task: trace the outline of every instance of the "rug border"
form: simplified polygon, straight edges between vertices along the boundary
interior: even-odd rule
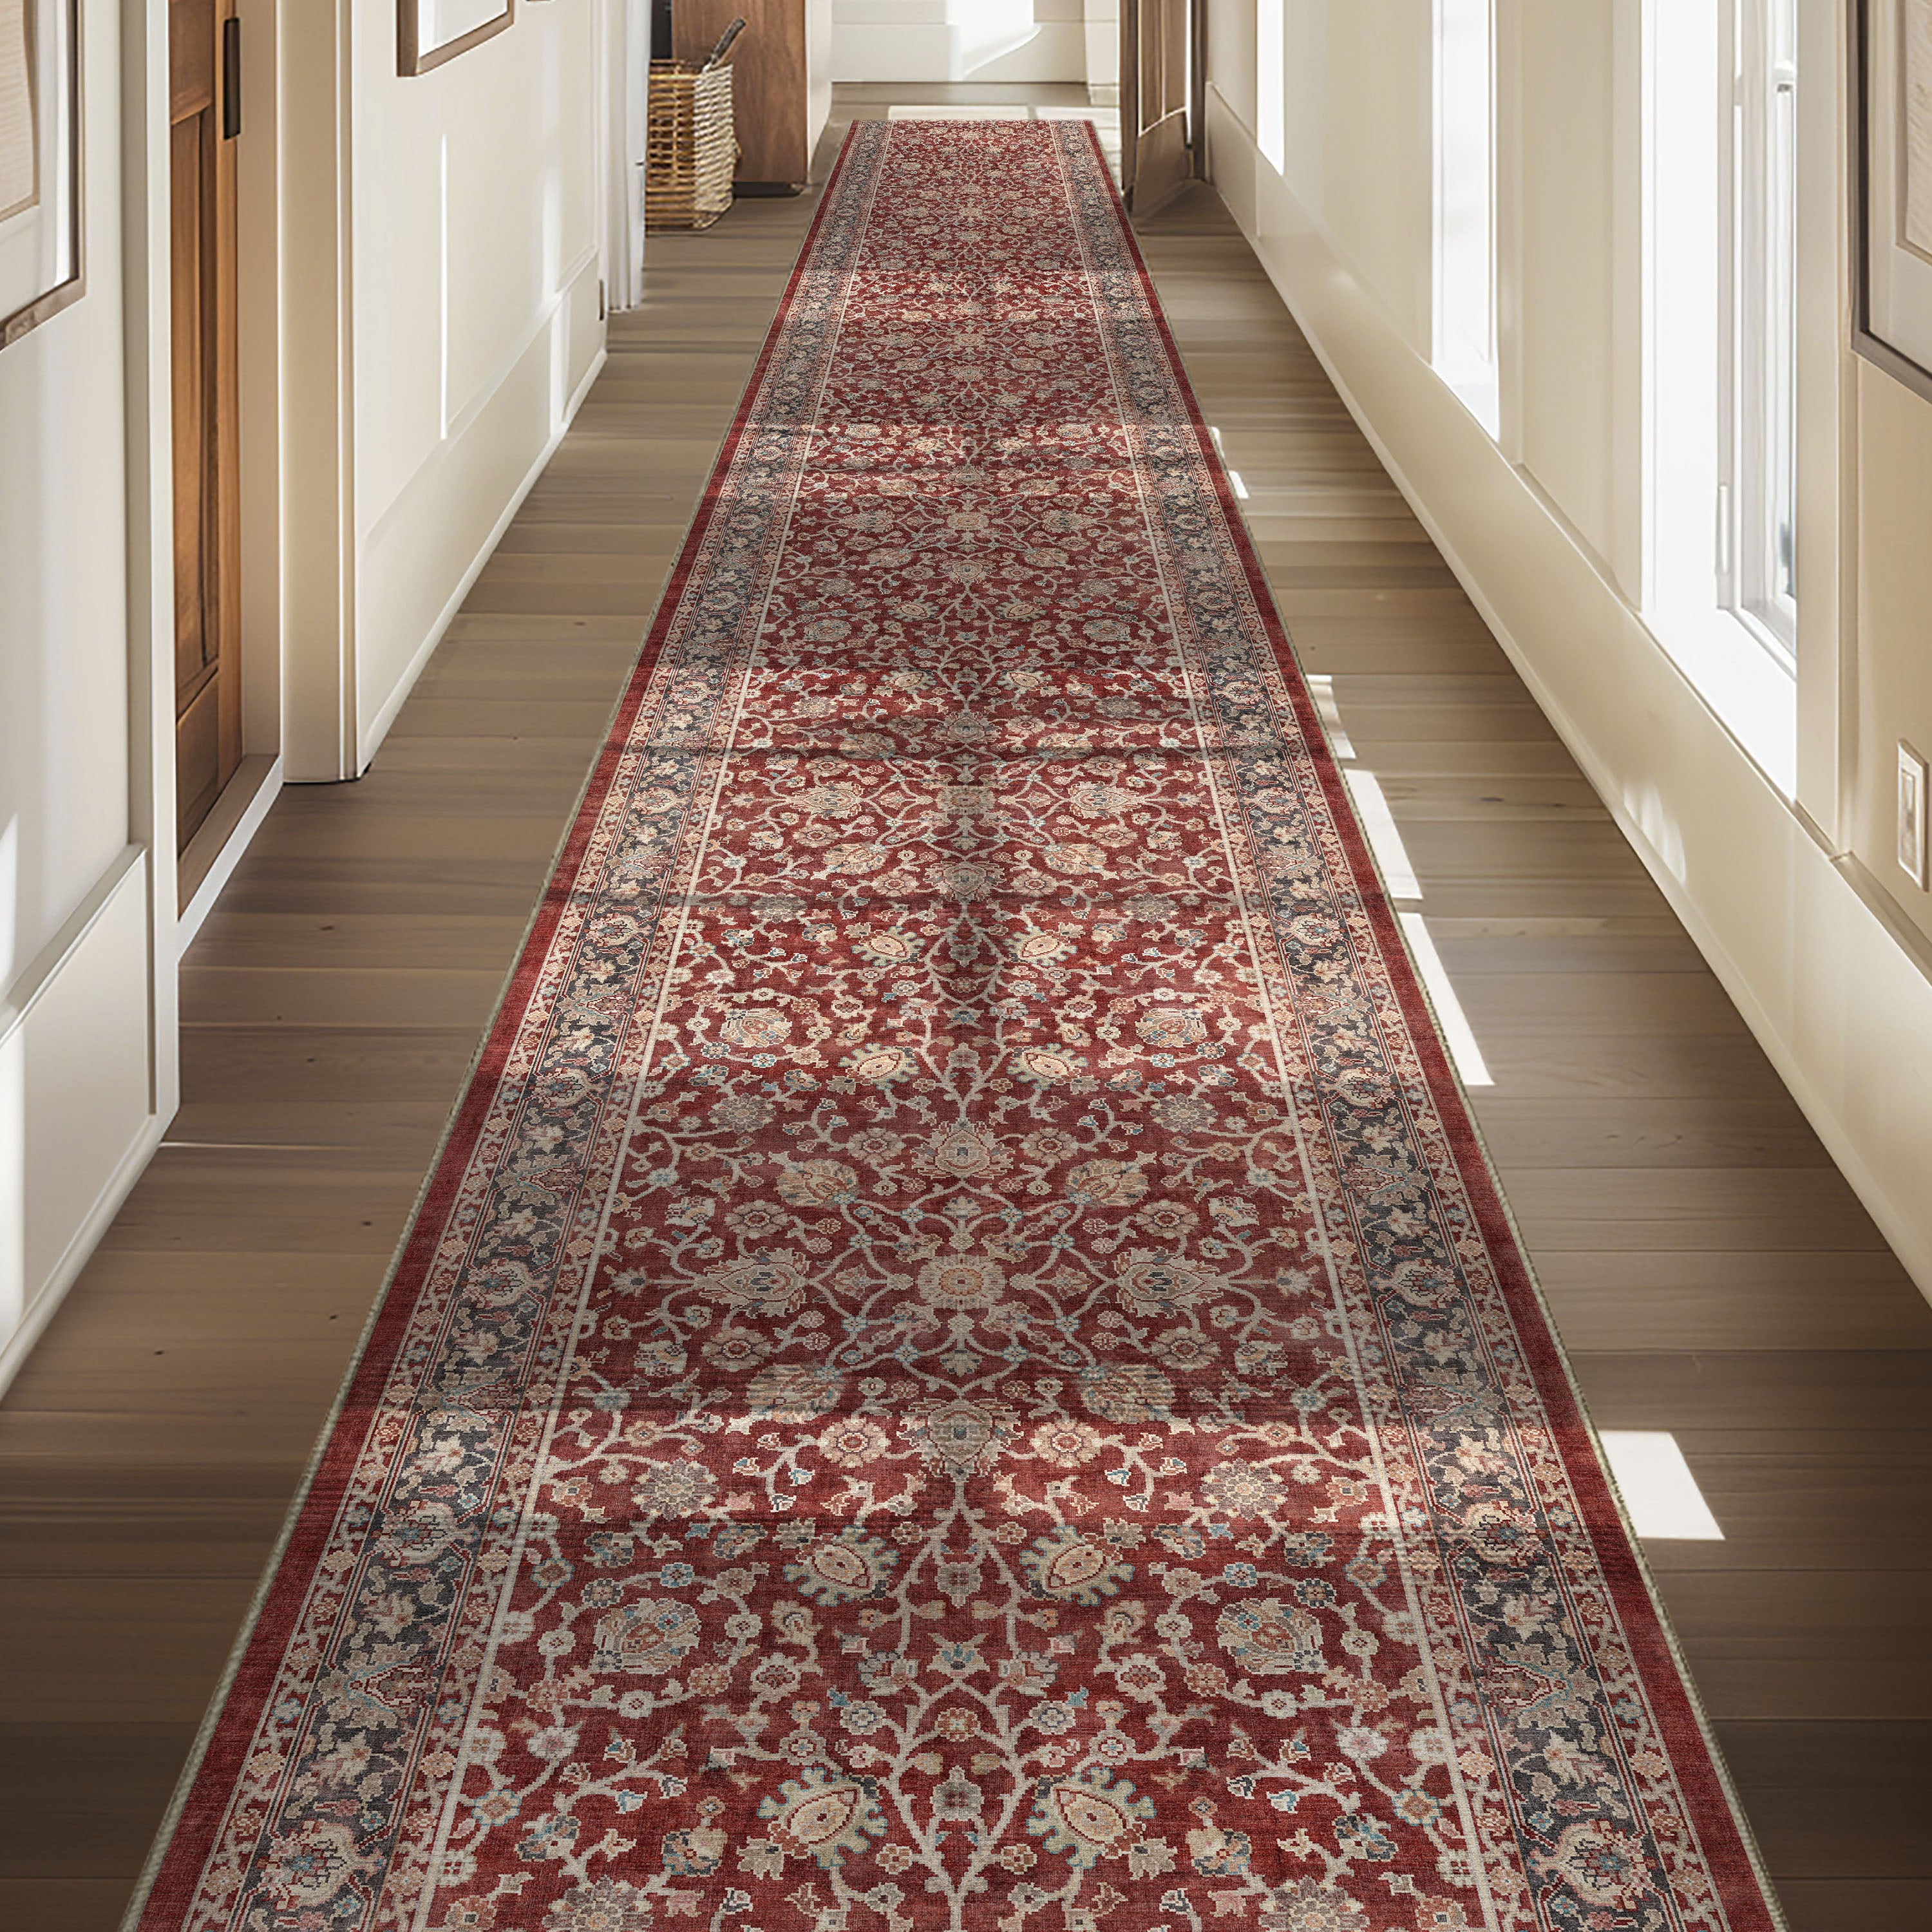
[[[1530,1376],[1548,1410],[1555,1446],[1582,1505],[1583,1522],[1638,1672],[1673,1756],[1673,1769],[1723,1908],[1741,1932],[1754,1931],[1734,1910],[1734,1894],[1762,1907],[1761,1932],[1789,1932],[1785,1913],[1638,1538],[1464,1088],[1444,1046],[1440,1024],[1396,916],[1378,863],[1365,837],[1302,667],[1212,438],[1094,124],[1083,122],[1151,318],[1216,491],[1232,542],[1286,684],[1340,840],[1358,882],[1374,881],[1362,902],[1435,1102]],[[1712,1781],[1708,1787],[1675,1754],[1694,1742]]]
[[[123,1932],[172,1932],[192,1899],[172,1919],[152,1919],[151,1908],[168,1904],[163,1880],[190,1881],[205,1868],[226,1808],[224,1798],[188,1823],[195,1798],[230,1791],[375,1406],[352,1410],[350,1401],[366,1374],[386,1378],[598,814],[608,798],[629,729],[656,669],[735,452],[863,122],[849,126],[620,696],[389,1267],[347,1365],[120,1922]],[[1785,1919],[1282,621],[1093,122],[1082,122],[1496,1272],[1526,1366],[1547,1408],[1554,1436],[1633,1658],[1672,1753],[1690,1820],[1727,1916],[1736,1894],[1754,1894],[1771,1929]],[[275,1604],[276,1586],[291,1556],[308,1556],[302,1588]],[[1676,1754],[1694,1740],[1710,1784]]]
[[[184,1895],[173,1917],[152,1918],[151,1908],[170,1909],[163,1882],[198,1875],[211,1856],[226,1802],[209,1807],[190,1826],[188,1814],[203,1787],[232,1790],[316,1563],[324,1551],[337,1502],[365,1442],[375,1409],[352,1410],[350,1400],[366,1372],[385,1379],[416,1308],[448,1212],[499,1087],[503,1067],[564,906],[574,887],[590,836],[615,781],[631,728],[653,677],[721,496],[721,481],[728,472],[843,174],[860,122],[848,125],[728,430],[718,447],[623,688],[615,702],[532,911],[379,1290],[346,1365],[119,1922],[119,1932],[176,1932],[192,1900]],[[271,1606],[286,1562],[298,1552],[308,1556],[303,1588],[287,1603]],[[266,1664],[257,1682],[248,1682],[249,1665]]]

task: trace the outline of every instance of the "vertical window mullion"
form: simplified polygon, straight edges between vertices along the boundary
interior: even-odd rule
[[[1787,620],[1780,628],[1795,636],[1796,605],[1796,85],[1795,68],[1782,61],[1771,76],[1772,184],[1774,212],[1770,232],[1773,245],[1768,296],[1775,322],[1772,332],[1776,459],[1769,466],[1772,551],[1767,590],[1771,602]]]
[[[1434,368],[1495,436],[1498,410],[1496,304],[1495,28],[1493,0],[1435,0],[1434,292],[1431,358]]]
[[[1733,366],[1722,388],[1732,416],[1724,441],[1730,469],[1728,582],[1721,580],[1720,597],[1773,653],[1789,664],[1796,638],[1796,76],[1792,0],[1734,0],[1737,81],[1733,122],[1729,344]]]
[[[1749,13],[1756,0],[1728,0],[1724,94],[1715,106],[1720,126],[1720,203],[1726,214],[1720,230],[1724,244],[1716,268],[1719,279],[1719,350],[1722,364],[1717,382],[1719,522],[1715,565],[1718,603],[1721,608],[1737,608],[1743,601],[1740,587],[1748,578],[1748,536],[1752,516],[1748,461],[1752,333],[1748,323],[1752,280],[1748,241],[1751,226],[1748,209],[1750,189]]]

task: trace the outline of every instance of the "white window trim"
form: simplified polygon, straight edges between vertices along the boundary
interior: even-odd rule
[[[1256,0],[1256,142],[1264,161],[1279,174],[1285,173],[1286,166],[1286,0]]]
[[[1774,651],[1762,620],[1736,606],[1723,562],[1722,536],[1732,514],[1724,489],[1732,475],[1736,428],[1725,334],[1730,316],[1724,266],[1733,256],[1729,194],[1729,0],[1645,0],[1642,206],[1644,345],[1642,619],[1652,634],[1748,757],[1786,797],[1796,794],[1798,692],[1788,652]]]
[[[1724,466],[1720,482],[1719,575],[1721,599],[1790,676],[1796,674],[1796,602],[1778,584],[1775,550],[1777,441],[1781,434],[1795,493],[1796,408],[1795,392],[1784,398],[1784,424],[1774,420],[1770,368],[1795,368],[1796,286],[1784,290],[1789,311],[1780,315],[1778,284],[1795,258],[1796,183],[1792,181],[1781,208],[1774,204],[1771,173],[1776,163],[1775,100],[1788,91],[1792,116],[1789,133],[1795,157],[1796,63],[1769,45],[1771,16],[1781,0],[1729,0],[1725,10],[1732,95],[1732,137],[1724,145],[1721,207],[1730,225],[1723,286]],[[1773,242],[1773,221],[1794,224]]]
[[[1495,0],[1433,0],[1432,302],[1431,364],[1494,440],[1498,436],[1500,409],[1497,272],[1498,218],[1496,142],[1497,35]],[[1452,199],[1480,174],[1482,225],[1475,261],[1467,258],[1468,237],[1455,235]],[[1471,283],[1478,284],[1478,303],[1469,301]]]

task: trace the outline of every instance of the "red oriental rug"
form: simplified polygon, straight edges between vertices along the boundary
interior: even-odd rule
[[[1096,148],[1078,124],[863,123],[854,130],[136,1921],[145,1932],[1766,1932],[1770,1908]]]

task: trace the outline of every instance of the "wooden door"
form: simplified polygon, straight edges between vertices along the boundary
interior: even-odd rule
[[[811,96],[814,82],[809,15],[820,0],[677,0],[672,14],[674,58],[694,64],[703,62],[731,20],[742,16],[748,23],[730,55],[735,133],[740,151],[734,179],[740,189],[798,189],[809,181],[812,159]]]
[[[1121,0],[1122,192],[1134,212],[1147,214],[1169,199],[1195,173],[1190,128],[1195,0]]]
[[[185,847],[241,762],[236,242],[236,141],[238,104],[226,97],[236,82],[232,0],[170,0],[172,374],[178,844]]]

